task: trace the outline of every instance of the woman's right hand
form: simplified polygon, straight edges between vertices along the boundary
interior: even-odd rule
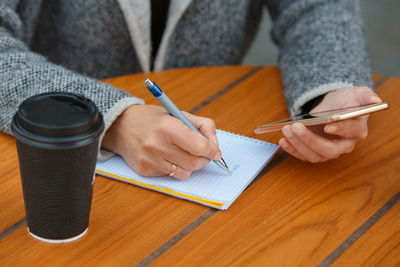
[[[142,176],[164,176],[169,174],[172,170],[173,163],[177,167],[173,176],[179,179],[185,179],[189,177],[193,171],[200,169],[204,166],[211,160],[219,160],[222,156],[216,136],[216,130],[214,122],[210,119],[193,115],[189,113],[184,112],[185,115],[202,134],[199,134],[190,129],[179,120],[171,116],[162,107],[151,105],[133,105],[124,111],[114,122],[106,132],[102,143],[102,147],[122,156],[131,167]]]

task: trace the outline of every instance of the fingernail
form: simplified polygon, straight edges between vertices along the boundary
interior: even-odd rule
[[[285,126],[282,130],[284,135],[288,138],[289,138],[293,135],[292,131],[289,126]]]
[[[301,128],[305,129],[306,128],[303,124],[299,123],[296,123],[294,124],[297,128]]]
[[[328,133],[335,133],[337,129],[337,127],[333,125],[328,125],[327,127],[326,125],[325,131]]]
[[[374,95],[370,97],[370,102],[374,102],[375,103],[383,101],[378,97],[379,96]]]
[[[213,160],[218,160],[222,158],[222,154],[220,150],[218,153],[214,155]]]

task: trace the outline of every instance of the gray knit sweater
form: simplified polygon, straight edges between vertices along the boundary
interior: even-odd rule
[[[171,0],[166,26],[156,58],[151,60],[150,15],[149,0],[55,0],[51,1],[33,0],[0,0],[0,130],[10,134],[10,125],[12,117],[20,103],[29,96],[48,91],[62,91],[79,92],[92,99],[103,113],[107,129],[122,111],[132,104],[143,103],[141,100],[101,82],[97,79],[138,72],[150,72],[151,61],[154,60],[155,70],[194,66],[236,64],[240,62],[256,32],[264,3],[273,19],[272,38],[279,48],[279,61],[288,107],[292,114],[297,114],[305,103],[319,95],[343,86],[372,86],[368,59],[358,1],[344,0],[265,0]]]

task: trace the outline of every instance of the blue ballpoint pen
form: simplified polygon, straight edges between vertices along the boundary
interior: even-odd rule
[[[158,86],[149,79],[146,79],[144,83],[149,90],[163,107],[168,111],[171,115],[180,120],[187,126],[194,131],[198,133],[200,133],[198,130],[184,115],[168,97]],[[228,166],[221,156],[221,159],[218,160],[214,160],[214,164],[215,163],[220,167],[229,172]]]

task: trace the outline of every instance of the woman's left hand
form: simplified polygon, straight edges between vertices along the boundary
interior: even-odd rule
[[[337,158],[344,153],[348,153],[353,150],[357,142],[367,137],[368,133],[368,127],[367,125],[368,115],[337,122],[327,124],[323,126],[305,128],[300,122],[285,126],[282,130],[285,137],[279,140],[279,144],[283,149],[296,158],[314,163],[323,162],[328,160]],[[367,87],[345,87],[328,93],[319,105],[314,108],[310,113],[335,109],[381,102],[381,99],[375,94],[373,90]]]

